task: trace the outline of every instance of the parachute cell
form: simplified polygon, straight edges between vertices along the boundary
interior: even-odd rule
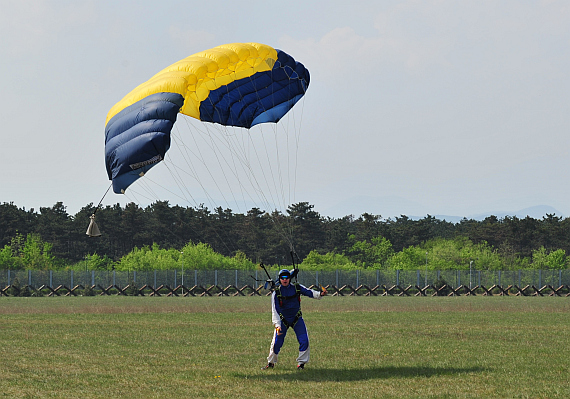
[[[222,125],[248,128],[261,123],[278,122],[305,93],[309,84],[309,72],[303,65],[284,52],[258,43],[235,43],[217,47],[188,57],[166,68],[133,90],[110,110],[107,117],[105,133],[105,148],[107,172],[115,193],[124,192],[128,186],[163,159],[170,146],[170,133],[179,112],[205,122],[217,123]]]

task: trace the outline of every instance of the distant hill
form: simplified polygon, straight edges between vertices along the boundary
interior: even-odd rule
[[[322,216],[328,216],[334,218],[338,218],[350,215],[357,217],[366,212],[371,214],[380,215],[384,218],[393,218],[396,216],[405,215],[412,219],[417,220],[425,218],[427,213],[423,214],[425,207],[419,203],[394,196],[381,197],[361,196],[356,196],[346,200],[342,201],[332,206],[322,210],[316,209]],[[503,218],[506,216],[515,216],[519,218],[524,218],[529,216],[535,219],[541,219],[548,214],[554,214],[560,217],[564,217],[563,214],[551,206],[547,205],[539,205],[517,210],[510,210],[492,211],[481,213],[461,216],[453,215],[429,214],[440,220],[444,220],[455,223],[459,222],[464,218],[481,221],[487,217],[493,215],[499,218]]]
[[[559,217],[565,217],[559,211],[552,207],[547,205],[538,205],[515,211],[505,211],[487,212],[466,216],[467,219],[471,219],[479,221],[483,220],[489,216],[493,215],[500,219],[506,216],[525,218],[528,216],[535,219],[541,219],[548,214],[554,214]],[[440,220],[444,220],[455,223],[459,222],[464,218],[461,216],[439,215],[431,215]],[[425,216],[417,217],[419,216],[410,216],[410,218],[416,220],[424,218]]]

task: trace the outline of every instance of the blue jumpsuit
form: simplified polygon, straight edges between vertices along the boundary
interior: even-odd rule
[[[321,294],[319,291],[311,290],[300,284],[289,284],[287,287],[280,286],[272,293],[272,321],[276,329],[280,328],[283,333],[279,336],[275,330],[273,337],[268,358],[268,363],[276,363],[287,332],[290,327],[294,323],[292,327],[299,343],[299,355],[297,359],[298,365],[304,364],[308,362],[310,357],[308,333],[303,319],[300,315],[300,295],[316,299],[321,299]],[[281,293],[281,301],[278,294],[279,289]],[[299,290],[299,295],[297,295],[296,285]]]

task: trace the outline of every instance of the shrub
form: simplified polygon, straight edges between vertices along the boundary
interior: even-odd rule
[[[22,297],[29,297],[32,295],[32,291],[31,291],[29,286],[27,285],[26,285],[20,290],[20,294],[18,294]]]
[[[88,285],[83,290],[82,295],[85,296],[95,296],[95,292],[92,287]]]
[[[131,281],[128,286],[129,287],[124,290],[125,295],[130,296],[138,296],[139,292],[138,288],[135,282],[133,281]]]
[[[433,285],[438,291],[438,295],[442,296],[451,293],[451,289],[448,284],[447,281],[440,277],[435,281]],[[445,286],[445,288],[441,288]]]
[[[10,286],[9,292],[11,296],[20,296],[21,288],[21,286],[18,278],[16,277],[15,277]]]

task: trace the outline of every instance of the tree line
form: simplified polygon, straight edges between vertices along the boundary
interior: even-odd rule
[[[23,263],[55,264],[61,267],[88,260],[95,264],[116,265],[141,256],[140,251],[146,248],[157,253],[161,250],[183,253],[186,246],[198,251],[198,244],[204,244],[215,254],[234,259],[226,264],[235,266],[261,262],[276,265],[291,265],[290,246],[291,242],[298,257],[307,267],[328,268],[334,265],[347,268],[370,267],[412,268],[427,263],[434,267],[449,268],[474,261],[480,266],[508,269],[543,266],[547,268],[566,267],[566,255],[570,250],[570,219],[548,214],[543,219],[490,216],[483,220],[464,219],[455,224],[429,215],[416,221],[406,216],[384,219],[379,215],[365,213],[357,217],[353,215],[337,218],[321,216],[308,201],[289,205],[285,213],[275,211],[270,214],[255,207],[244,214],[235,213],[230,209],[170,205],[168,201],[158,201],[144,208],[132,203],[123,207],[119,204],[106,206],[97,211],[95,218],[103,236],[91,239],[85,233],[95,206],[89,203],[74,215],[70,215],[61,201],[53,206],[27,210],[12,203],[0,203],[0,263],[9,257],[21,259]]]

